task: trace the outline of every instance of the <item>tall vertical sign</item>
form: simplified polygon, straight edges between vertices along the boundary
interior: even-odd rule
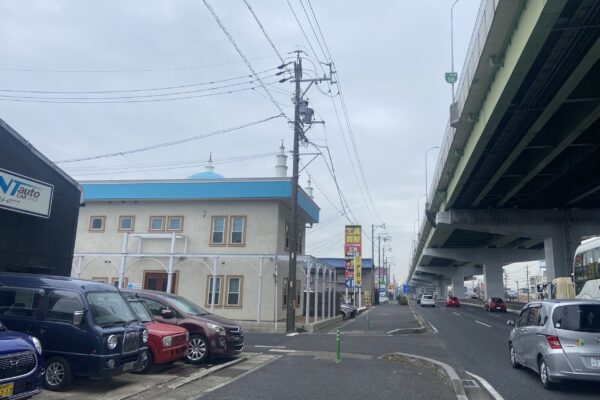
[[[362,268],[362,263],[361,259],[362,249],[362,240],[361,225],[347,225],[345,228],[345,241],[344,248],[346,272],[346,288],[359,288],[359,307],[361,306],[361,302]]]

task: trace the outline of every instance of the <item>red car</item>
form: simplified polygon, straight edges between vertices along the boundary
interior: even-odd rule
[[[488,298],[484,304],[484,308],[487,313],[487,311],[491,312],[492,311],[507,312],[507,308],[505,303],[504,303],[503,299],[499,298]]]
[[[172,362],[185,358],[188,348],[189,333],[186,329],[172,325],[158,322],[153,320],[152,314],[143,300],[129,299],[130,304],[139,320],[143,322],[148,331],[148,347],[141,366],[134,372],[143,373],[147,372],[153,364],[163,364]]]
[[[449,307],[451,306],[460,307],[460,303],[457,297],[453,296],[449,296],[446,301],[446,306]]]

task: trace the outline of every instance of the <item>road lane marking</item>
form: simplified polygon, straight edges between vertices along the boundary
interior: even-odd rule
[[[268,351],[272,352],[287,353],[293,353],[297,352],[296,350],[286,349],[271,349]]]
[[[456,312],[452,312],[454,315],[461,316],[461,314]]]
[[[492,326],[482,322],[475,320],[475,322],[479,324],[484,326],[489,327],[491,328]]]
[[[492,386],[492,385],[483,378],[468,371],[465,371],[467,374],[478,380],[480,384],[484,386],[485,388],[495,400],[504,400],[504,399]]]
[[[437,334],[439,332],[437,328],[432,324],[431,323],[430,321],[429,323],[430,325],[432,329],[433,329],[435,334]]]
[[[261,348],[269,348],[284,349],[287,347],[285,346],[278,346],[262,345],[254,345],[254,347]]]
[[[387,332],[387,334],[392,334],[396,332],[400,331],[399,327],[398,329],[395,329]]]
[[[290,333],[285,336],[295,336],[299,334],[298,332],[293,332],[295,333]]]

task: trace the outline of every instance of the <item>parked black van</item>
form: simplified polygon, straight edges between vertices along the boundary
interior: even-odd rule
[[[63,390],[70,384],[73,376],[84,376],[96,378],[110,377],[139,367],[147,346],[148,333],[143,324],[139,322],[130,306],[117,289],[111,285],[88,281],[63,277],[12,273],[0,273],[0,320],[8,329],[29,334],[38,338],[42,344],[46,370],[44,377],[44,386],[51,390]]]

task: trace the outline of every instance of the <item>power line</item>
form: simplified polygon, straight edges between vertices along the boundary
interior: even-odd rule
[[[279,104],[275,100],[270,92],[264,84],[262,80],[249,61],[241,50],[237,43],[221,21],[216,13],[207,0],[203,0],[203,2],[221,29],[225,34],[232,45],[238,53],[252,73],[255,78],[263,85],[263,89],[266,93],[271,101],[283,116],[285,116],[288,121],[292,121],[285,113]]]
[[[357,148],[356,143],[350,122],[346,106],[338,77],[338,86],[341,104],[348,131],[354,154],[358,168],[358,174],[354,163],[351,163],[352,170],[359,187],[361,194],[369,212],[374,219],[379,220],[376,210],[364,172]],[[304,10],[310,26],[325,57],[329,59],[335,69],[335,64],[333,60],[314,10],[309,0],[308,4],[320,34],[322,40],[326,50],[327,54],[321,45],[314,27],[311,22],[308,14],[302,0],[299,0]],[[347,153],[350,159],[353,159],[350,149],[346,140],[340,117],[333,96],[331,98],[342,135]],[[316,52],[310,41],[290,3],[289,0],[286,0],[301,30],[311,49],[316,57]]]
[[[309,39],[296,13],[289,0],[286,0],[287,3],[296,21],[310,48],[315,58],[318,60],[318,55],[313,46],[312,47],[312,43]],[[321,69],[322,67],[324,74],[325,72],[323,68],[321,64]]]
[[[37,72],[60,73],[118,73],[141,72],[155,72],[174,71],[189,70],[218,67],[242,63],[244,61],[232,61],[230,62],[222,63],[191,66],[176,67],[154,68],[126,69],[45,69],[23,68],[0,68],[0,71],[15,72]],[[250,60],[255,61],[273,58],[273,56],[265,56],[261,57],[251,58]]]
[[[231,84],[199,89],[162,93],[121,96],[101,97],[96,96],[94,97],[54,97],[46,96],[42,97],[38,96],[21,96],[0,94],[3,98],[12,99],[10,98],[27,99],[58,100],[116,100],[129,99],[152,98],[156,98],[181,95],[182,94],[186,94],[204,92],[250,84],[254,84],[255,80],[250,80]],[[142,92],[146,90],[133,90],[131,91],[125,91],[103,92],[106,93],[121,93]],[[80,94],[89,93],[91,92],[79,92]],[[160,89],[147,89],[150,90],[162,90]],[[273,84],[277,82],[271,82],[268,84]],[[96,94],[101,92],[92,92]],[[74,94],[78,92],[70,92]]]
[[[304,12],[310,27],[320,48],[325,60],[327,60],[327,55],[324,50],[318,37],[305,6],[302,0],[298,0]],[[314,17],[314,13],[313,11],[313,15]]]
[[[112,104],[135,103],[148,103],[174,101],[193,99],[229,94],[237,93],[252,90],[274,84],[275,83],[262,84],[244,88],[205,94],[167,98],[135,99],[111,100],[110,98],[106,98],[106,100],[53,100],[41,98],[34,99],[20,98],[7,98],[4,96],[0,95],[0,101],[35,103],[62,104]]]
[[[209,85],[237,80],[247,78],[252,78],[252,75],[246,75],[223,79],[182,85],[160,87],[132,89],[112,90],[96,90],[74,91],[58,91],[34,90],[0,89],[0,92],[15,93],[25,93],[48,94],[100,94],[123,93],[130,93],[152,91],[156,91],[177,89]],[[275,70],[277,68],[272,68],[258,72],[261,74]],[[255,81],[251,79],[251,80],[237,84],[251,83]],[[271,77],[276,75],[270,75],[266,77]]]
[[[61,164],[85,161],[103,158],[106,158],[141,152],[175,145],[212,136],[229,132],[260,124],[284,116],[280,114],[256,121],[247,123],[233,127],[219,130],[200,135],[190,137],[174,141],[157,144],[140,148],[123,151],[92,156],[84,157],[55,161],[55,164]]]
[[[285,63],[283,58],[281,54],[278,50],[269,36],[266,31],[263,25],[247,0],[243,0],[249,10],[253,16],[256,22],[259,26],[265,37],[279,58],[283,65]]]
[[[184,169],[212,164],[210,161],[192,161],[194,162],[174,163],[164,163],[142,164],[137,164],[133,163],[125,165],[101,166],[93,166],[68,169],[69,173],[80,176],[89,176],[109,174],[122,174],[134,172],[146,172]],[[224,158],[219,160],[213,159],[212,163],[218,165],[245,161],[274,156],[279,153],[265,153],[261,154]],[[95,172],[85,172],[91,170]]]

